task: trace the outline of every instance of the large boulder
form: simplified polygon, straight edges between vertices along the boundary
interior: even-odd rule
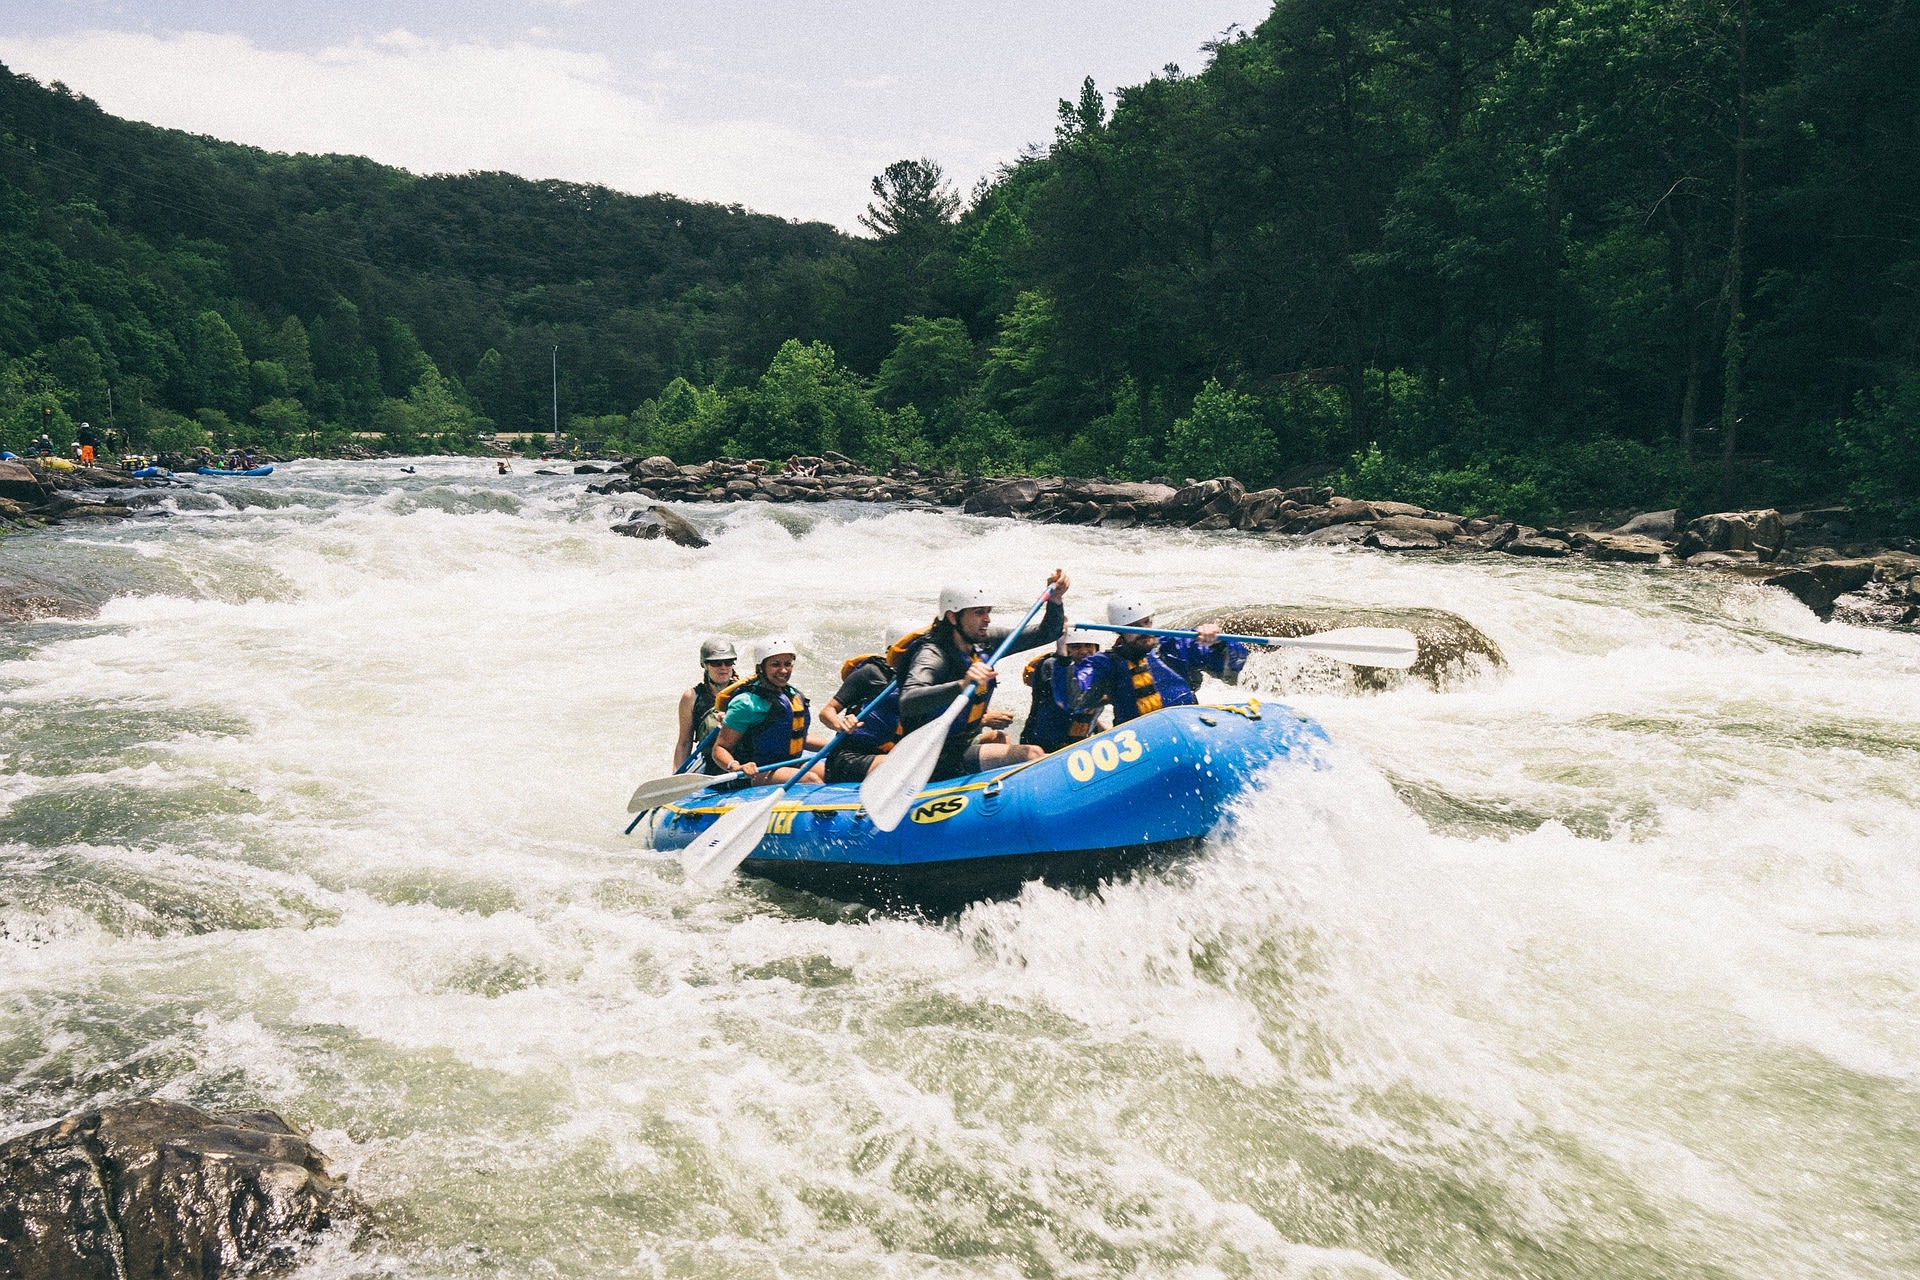
[[[1777,556],[1784,542],[1785,527],[1778,510],[1767,509],[1742,512],[1727,512],[1704,515],[1689,522],[1675,546],[1674,553],[1681,560],[1703,552],[1733,552],[1750,551],[1761,561],[1771,561]]]
[[[1320,682],[1331,680],[1368,691],[1395,687],[1410,678],[1439,689],[1506,668],[1506,660],[1494,641],[1458,615],[1434,608],[1378,609],[1263,604],[1202,611],[1175,625],[1192,626],[1201,621],[1215,621],[1228,634],[1297,638],[1346,627],[1391,627],[1412,631],[1418,643],[1417,659],[1405,674],[1390,669],[1368,668],[1326,659],[1311,662]],[[1274,692],[1293,693],[1303,673],[1298,662],[1289,662],[1280,674],[1255,668],[1242,682],[1257,690],[1270,681]],[[1307,651],[1290,647],[1276,652],[1304,655]]]
[[[1613,531],[1618,536],[1638,536],[1665,540],[1674,538],[1677,530],[1679,513],[1676,508],[1662,511],[1646,512],[1635,515]]]
[[[1599,560],[1654,564],[1659,563],[1667,552],[1667,544],[1652,536],[1614,532],[1610,533],[1578,533],[1573,536],[1573,545]]]
[[[1057,481],[1050,485],[1044,481],[1032,478],[1019,478],[990,486],[976,492],[964,502],[963,512],[986,516],[1010,516],[1022,513],[1032,507],[1043,491],[1058,487]]]
[[[1460,527],[1451,521],[1432,519],[1405,513],[1392,513],[1379,519],[1366,539],[1366,544],[1385,550],[1410,550],[1437,549],[1453,541],[1460,533]],[[1377,511],[1380,504],[1372,504]],[[1408,504],[1393,504],[1400,507]]]
[[[1873,559],[1859,559],[1828,561],[1806,565],[1763,579],[1764,584],[1788,591],[1822,618],[1830,615],[1839,596],[1861,589],[1874,579],[1877,565]]]
[[[1177,491],[1170,485],[1151,482],[1118,482],[1069,478],[1061,481],[1060,490],[1063,497],[1078,501],[1089,501],[1101,504],[1126,503],[1138,508],[1163,504],[1172,499]]]
[[[1227,527],[1222,523],[1206,523],[1208,517],[1221,516],[1231,517],[1245,488],[1238,479],[1223,476],[1188,485],[1178,490],[1163,506],[1170,519],[1195,522],[1201,527]]]
[[[0,1276],[53,1280],[125,1280],[129,1277],[166,1277],[170,1280],[215,1280],[286,1269],[297,1261],[301,1244],[354,1211],[354,1205],[313,1147],[277,1116],[263,1111],[214,1116],[180,1103],[148,1098],[87,1111],[0,1143]]]
[[[0,460],[0,497],[27,507],[35,506],[45,501],[49,491],[32,469],[20,462],[11,460]]]
[[[665,506],[650,506],[644,513],[635,513],[626,522],[612,526],[612,531],[620,535],[648,539],[664,537],[679,545],[694,548],[709,546],[708,541],[685,519]]]

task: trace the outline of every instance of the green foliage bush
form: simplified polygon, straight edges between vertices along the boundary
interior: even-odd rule
[[[1029,442],[1000,414],[991,410],[979,410],[969,416],[959,431],[941,452],[941,460],[946,466],[967,474],[984,476],[1026,474],[1048,469],[1034,464],[1040,461]]]
[[[1905,374],[1891,386],[1877,388],[1858,397],[1854,415],[1837,423],[1849,501],[1869,524],[1889,531],[1920,533],[1920,374]]]
[[[1579,508],[1655,509],[1675,507],[1698,514],[1713,503],[1714,470],[1706,464],[1686,461],[1674,450],[1601,436],[1559,450],[1528,454],[1499,452],[1461,463],[1437,452],[1413,460],[1384,452],[1376,442],[1353,456],[1333,484],[1355,498],[1405,501],[1466,516],[1498,515],[1532,525],[1548,524]]]
[[[815,455],[832,450],[863,458],[868,457],[870,442],[882,436],[882,415],[858,377],[838,364],[831,348],[824,343],[785,342],[764,374],[745,394],[728,448],[735,455],[778,459],[796,454]]]
[[[196,449],[213,446],[214,441],[203,426],[180,415],[166,410],[154,410],[141,437],[136,443],[147,452],[154,454],[167,453],[190,457]]]

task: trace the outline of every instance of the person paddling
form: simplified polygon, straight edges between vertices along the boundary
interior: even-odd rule
[[[930,778],[935,781],[1038,758],[1045,754],[1038,745],[983,741],[988,704],[995,687],[995,671],[985,661],[1010,634],[991,625],[991,594],[975,584],[950,585],[939,594],[939,618],[925,631],[906,640],[894,665],[901,678],[900,720],[907,733],[939,717],[969,685],[977,691],[966,714],[955,719]],[[1041,619],[1012,639],[1008,653],[1034,648],[1057,639],[1064,631],[1065,612],[1062,602],[1069,587],[1068,575],[1057,568],[1049,578],[1045,609]]]
[[[673,753],[673,767],[676,772],[681,770],[699,742],[719,726],[719,713],[716,706],[717,695],[734,681],[737,652],[732,641],[713,636],[702,643],[699,652],[703,678],[683,693],[678,705],[678,734]]]
[[[1071,627],[1060,639],[1055,652],[1031,659],[1024,672],[1024,681],[1032,692],[1031,706],[1019,740],[1049,753],[1088,736],[1095,729],[1101,711],[1097,705],[1089,712],[1076,710],[1072,704],[1071,674],[1077,662],[1098,653],[1103,637],[1095,632]]]
[[[846,734],[827,758],[825,777],[830,783],[861,781],[904,735],[899,716],[899,686],[890,655],[912,631],[910,625],[892,624],[883,633],[882,652],[859,655],[842,663],[842,685],[821,711],[821,721],[829,728]]]
[[[715,696],[721,723],[707,755],[706,773],[745,772],[747,786],[793,781],[796,769],[784,767],[763,772],[758,762],[789,760],[826,743],[826,736],[810,733],[812,715],[804,694],[790,684],[798,650],[789,640],[776,637],[760,641],[754,648],[755,673],[730,685]],[[820,782],[824,765],[816,763],[800,781]]]
[[[1243,643],[1219,641],[1220,629],[1216,622],[1198,625],[1194,638],[1126,634],[1118,636],[1109,649],[1076,661],[1071,674],[1069,704],[1078,714],[1096,713],[1104,702],[1113,705],[1116,726],[1165,706],[1195,705],[1195,689],[1207,674],[1234,684],[1250,650]],[[1109,625],[1152,627],[1153,608],[1139,597],[1121,596],[1108,601],[1107,613]]]

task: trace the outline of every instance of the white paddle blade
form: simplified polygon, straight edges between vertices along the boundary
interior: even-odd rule
[[[1403,629],[1355,627],[1327,631],[1308,636],[1265,638],[1264,643],[1272,646],[1298,648],[1318,653],[1355,666],[1403,669],[1410,668],[1418,656],[1418,642],[1412,632]]]
[[[698,773],[673,775],[657,778],[641,783],[630,798],[627,813],[634,814],[674,802],[706,787],[719,784],[740,776],[736,773],[716,776]]]
[[[926,784],[936,766],[954,720],[966,710],[969,699],[962,693],[941,716],[909,734],[866,775],[860,787],[860,799],[871,821],[882,831],[892,831],[904,819],[914,797]]]
[[[681,858],[684,874],[689,881],[709,889],[716,888],[747,858],[765,835],[767,822],[775,805],[784,797],[786,788],[777,786],[766,796],[736,806],[718,819],[697,839],[682,851]]]

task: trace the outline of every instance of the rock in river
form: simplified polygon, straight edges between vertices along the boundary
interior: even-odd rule
[[[1216,621],[1227,634],[1300,637],[1345,627],[1388,627],[1409,629],[1418,640],[1418,656],[1407,673],[1330,662],[1352,687],[1369,691],[1395,687],[1408,677],[1419,679],[1438,690],[1507,666],[1496,643],[1458,615],[1438,609],[1373,609],[1267,604],[1208,611],[1176,625],[1191,626],[1202,620]],[[1303,650],[1287,649],[1274,651],[1301,655]]]
[[[633,515],[627,522],[613,526],[613,532],[627,536],[645,538],[665,537],[679,545],[695,548],[710,545],[687,520],[662,505],[653,505],[645,513]]]
[[[179,1103],[147,1098],[86,1111],[0,1144],[0,1276],[55,1280],[121,1280],[132,1276],[200,1280],[260,1274],[293,1263],[300,1243],[351,1213],[351,1201],[311,1146],[273,1113],[253,1112],[214,1116]]]

